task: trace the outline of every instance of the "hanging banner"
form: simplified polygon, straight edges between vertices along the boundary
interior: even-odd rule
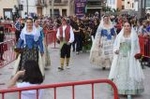
[[[75,0],[75,13],[77,17],[81,17],[84,16],[85,12],[85,8],[86,6],[87,0]]]

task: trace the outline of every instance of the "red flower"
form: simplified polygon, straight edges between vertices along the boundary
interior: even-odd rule
[[[137,55],[136,53],[134,57],[137,59],[139,59],[143,56],[142,55],[141,53],[137,53]]]

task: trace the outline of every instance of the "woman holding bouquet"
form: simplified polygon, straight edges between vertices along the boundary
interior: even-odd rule
[[[131,95],[136,95],[142,93],[144,90],[143,82],[144,78],[144,75],[142,69],[140,65],[140,63],[137,57],[138,55],[136,54],[140,53],[139,42],[138,36],[137,34],[129,22],[125,22],[123,28],[119,34],[117,36],[114,45],[114,50],[113,48],[114,55],[110,72],[109,77],[109,79],[113,80],[113,81],[116,85],[118,89],[120,95],[127,95],[127,99],[132,99]]]

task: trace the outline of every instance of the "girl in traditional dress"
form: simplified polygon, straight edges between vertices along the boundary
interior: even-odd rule
[[[106,66],[110,67],[112,59],[113,53],[113,45],[116,34],[114,27],[111,22],[109,16],[105,15],[102,19],[100,24],[97,30],[94,42],[93,43],[90,53],[90,62],[93,64],[101,66],[103,70],[106,69]],[[110,64],[107,64],[108,63]]]
[[[25,26],[21,32],[19,40],[16,47],[16,51],[20,52],[20,53],[15,62],[15,66],[13,71],[13,75],[11,76],[14,76],[18,70],[21,70],[25,67],[23,67],[25,62],[28,60],[34,60],[39,63],[40,69],[43,76],[44,76],[44,69],[42,60],[41,56],[43,56],[44,52],[42,40],[40,32],[36,28],[33,24],[33,20],[30,18],[29,17],[26,21],[26,25]]]
[[[128,99],[131,99],[131,95],[134,95],[139,94],[144,91],[143,81],[144,77],[142,69],[140,65],[139,60],[136,59],[135,56],[138,53],[140,53],[139,42],[138,36],[133,27],[131,29],[131,25],[129,22],[125,22],[123,28],[119,34],[117,36],[114,45],[114,50],[113,48],[114,55],[109,76],[109,79],[113,80],[113,81],[116,85],[118,89],[119,93],[119,94],[123,95],[127,95]]]

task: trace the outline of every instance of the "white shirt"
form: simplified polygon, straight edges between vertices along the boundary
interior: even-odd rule
[[[36,90],[30,90],[26,91],[22,91],[21,94],[21,99],[36,99]],[[17,83],[17,87],[20,88],[24,87],[35,86],[39,84],[31,84],[28,82],[24,82],[20,83]],[[38,99],[41,99],[42,99],[42,96],[43,90],[39,90],[39,98]]]
[[[70,28],[70,37],[68,42],[71,43],[74,41],[74,35],[71,25]],[[65,38],[65,30],[67,27],[67,25],[63,26],[62,25],[63,33],[63,38]],[[56,36],[58,40],[59,38],[60,40],[59,36],[60,38],[60,28],[58,28]]]

